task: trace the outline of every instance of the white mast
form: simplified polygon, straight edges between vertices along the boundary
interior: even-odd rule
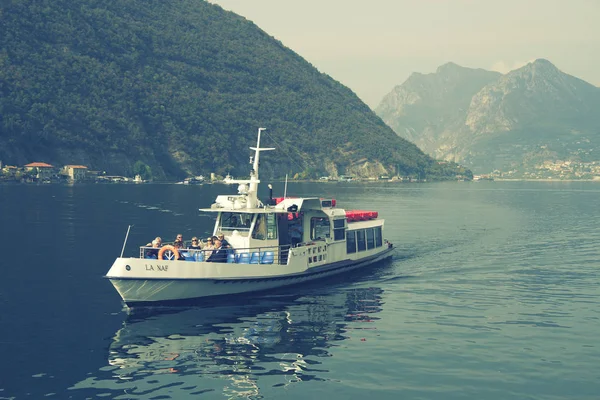
[[[253,169],[250,173],[250,180],[230,180],[226,183],[237,183],[241,185],[238,188],[239,194],[247,194],[247,199],[246,208],[257,208],[259,204],[257,193],[258,189],[258,184],[260,183],[258,171],[259,167],[259,160],[261,151],[275,150],[275,148],[260,148],[260,143],[261,131],[266,130],[266,128],[258,128],[258,135],[256,147],[250,147],[251,150],[255,150],[255,154],[253,158],[251,157],[250,161],[253,165]],[[248,187],[244,186],[249,183]]]

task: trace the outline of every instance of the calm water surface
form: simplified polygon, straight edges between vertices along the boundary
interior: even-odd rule
[[[295,398],[366,399],[598,399],[600,395],[600,182],[479,182],[407,185],[289,184],[288,194],[337,198],[339,206],[351,209],[376,209],[386,221],[386,237],[398,247],[393,260],[362,271],[300,288],[287,289],[263,296],[249,296],[177,308],[124,309],[117,293],[103,276],[121,251],[128,224],[133,224],[125,254],[136,255],[138,246],[158,235],[169,241],[180,231],[188,241],[194,235],[208,235],[213,222],[211,217],[199,213],[197,208],[209,206],[217,193],[234,192],[234,187],[163,185],[0,185],[0,238],[4,244],[0,288],[0,399],[72,398],[159,399]],[[280,196],[284,185],[275,184],[275,192]]]

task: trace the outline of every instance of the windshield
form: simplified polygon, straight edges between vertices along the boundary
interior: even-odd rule
[[[228,212],[223,212],[221,215],[220,225],[219,227],[221,231],[245,230],[249,230],[251,225],[253,214],[236,213]]]

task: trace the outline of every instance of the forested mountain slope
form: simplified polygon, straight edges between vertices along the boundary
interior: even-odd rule
[[[455,167],[441,167],[412,144],[399,137],[388,127],[350,90],[316,69],[299,56],[246,19],[201,0],[88,0],[84,1],[48,0],[6,0],[0,9],[0,160],[12,164],[41,161],[57,164],[81,164],[118,174],[130,174],[136,160],[150,165],[155,177],[166,178],[209,172],[247,174],[248,148],[255,140],[257,127],[269,128],[264,143],[279,148],[262,159],[262,172],[272,176],[305,171],[305,175],[350,173],[360,175],[374,175],[387,172],[452,175]]]

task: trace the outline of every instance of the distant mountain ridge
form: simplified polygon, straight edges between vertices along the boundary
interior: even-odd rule
[[[267,128],[266,145],[276,145],[279,149],[261,160],[263,176],[282,176],[286,173],[298,173],[303,176],[350,174],[357,176],[375,176],[388,173],[453,175],[453,168],[442,167],[414,145],[396,135],[350,90],[314,67],[249,21],[216,5],[201,0],[93,0],[82,2],[59,0],[7,0],[0,9],[0,159],[6,164],[22,165],[36,160],[56,164],[83,164],[90,168],[131,175],[135,162],[142,162],[149,166],[156,178],[178,178],[211,173],[239,175],[247,174],[248,146],[253,144],[258,126]]]
[[[451,63],[441,67],[434,74],[418,75],[423,82],[415,85],[414,75],[387,95],[376,109],[376,113],[401,136],[413,141],[422,149],[435,157],[462,163],[476,172],[484,172],[496,168],[505,170],[517,168],[526,169],[539,162],[549,158],[556,159],[585,160],[593,156],[593,149],[600,145],[600,89],[582,80],[562,72],[547,60],[539,59],[504,75],[494,72],[464,68]],[[430,95],[437,91],[437,99]]]
[[[469,106],[472,96],[486,84],[497,79],[501,74],[480,69],[472,69],[461,67],[453,63],[448,63],[439,67],[435,73],[425,75],[418,73],[413,73],[404,84],[396,87],[386,96],[376,110],[377,114],[385,117],[384,121],[398,133],[409,140],[416,142],[421,138],[420,132],[425,129],[430,129],[433,135],[443,132],[436,131],[434,127],[453,123],[456,119],[460,119],[465,109]]]

